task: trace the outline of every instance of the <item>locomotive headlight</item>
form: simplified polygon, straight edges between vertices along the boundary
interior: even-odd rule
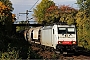
[[[58,41],[58,44],[62,44],[62,42],[60,41]]]
[[[76,42],[74,41],[71,43],[76,44]]]

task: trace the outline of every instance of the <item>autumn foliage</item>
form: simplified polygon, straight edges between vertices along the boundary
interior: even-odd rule
[[[8,15],[8,11],[10,11],[10,8],[6,6],[1,2],[0,3],[0,15],[5,16],[3,15]]]
[[[16,20],[16,15],[14,14],[12,14],[12,22],[14,23]]]
[[[68,5],[60,5],[59,9],[63,12],[66,13],[64,12],[69,13],[77,11],[75,8],[71,7]]]
[[[46,24],[51,24],[55,22],[58,22],[59,21],[58,17],[59,19],[59,11],[58,6],[53,5],[51,6],[46,10],[45,15],[45,21],[44,19],[45,23]],[[57,21],[57,19],[58,19],[58,20]]]
[[[57,6],[53,5],[49,7],[46,11],[45,16],[45,20],[43,20],[47,23],[54,23],[65,22],[69,24],[74,24],[75,22],[75,18],[74,17],[78,10],[69,6],[70,5],[63,5]]]

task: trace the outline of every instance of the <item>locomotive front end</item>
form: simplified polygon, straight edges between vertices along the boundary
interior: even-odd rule
[[[66,25],[58,25],[58,43],[56,47],[58,49],[62,51],[70,50],[74,50],[77,44],[76,35],[76,29],[75,25],[70,25],[72,26]]]

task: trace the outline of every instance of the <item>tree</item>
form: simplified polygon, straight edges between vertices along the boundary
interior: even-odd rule
[[[59,22],[60,17],[59,14],[59,10],[58,6],[53,5],[51,6],[47,9],[45,13],[45,17],[44,24],[48,24],[55,23]]]
[[[87,11],[81,11],[83,12],[79,11],[78,12],[76,16],[78,18],[76,19],[77,25],[77,32],[78,36],[79,46],[84,46],[82,47],[88,48],[89,45],[90,47],[90,31],[89,33],[90,29],[90,17]]]
[[[13,9],[12,4],[10,0],[1,0],[1,3],[2,1],[4,5],[10,8],[10,11],[13,11],[14,7]]]
[[[70,25],[75,23],[75,17],[77,13],[78,10],[69,6],[70,5],[62,5],[59,7],[60,13],[60,21],[63,22],[64,22]]]
[[[8,14],[9,8],[5,6],[1,1],[0,4],[0,23],[2,23],[2,25],[5,24],[5,20],[8,16]]]
[[[16,31],[21,31],[30,26],[28,26],[27,21],[21,21],[21,22],[19,22],[19,24],[26,24],[26,26],[17,26],[16,28],[17,28]],[[27,26],[27,27],[26,27]]]
[[[90,10],[90,0],[77,0],[77,1],[76,5],[77,3],[80,9],[81,10],[83,10],[81,11],[85,10],[89,8]]]
[[[6,28],[4,29],[4,33],[5,31],[9,33],[10,31],[11,33],[12,27],[12,17],[11,8],[8,6],[4,4],[5,3],[0,1],[0,25],[3,26],[1,25],[5,26],[2,28]]]
[[[36,9],[34,9],[34,14],[32,15],[36,18],[35,19],[38,23],[42,23],[43,24],[44,19],[45,21],[45,15],[46,9],[55,4],[53,1],[49,0],[42,0],[41,3],[36,6]]]
[[[78,38],[79,44],[79,46],[84,46],[82,47],[89,48],[90,50],[90,31],[89,33],[90,29],[90,0],[77,0],[77,3],[80,9],[79,10],[76,16],[77,30]]]

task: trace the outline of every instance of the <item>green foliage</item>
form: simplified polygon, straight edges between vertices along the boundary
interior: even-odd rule
[[[67,24],[70,25],[75,23],[75,18],[73,14],[69,14],[66,19],[67,19]]]
[[[85,10],[89,8],[90,10],[90,0],[77,0],[77,3],[81,11]]]
[[[36,9],[34,9],[34,14],[33,15],[38,23],[43,23],[43,22],[45,19],[45,15],[46,9],[55,4],[54,3],[54,2],[50,0],[42,0],[41,3],[36,6]]]
[[[4,59],[8,60],[13,59],[19,59],[19,55],[17,51],[13,50],[11,51],[10,51],[2,53],[0,60],[4,60]]]
[[[5,36],[5,33],[2,32],[2,34],[0,34],[0,46],[3,46],[1,47],[0,48],[0,60],[4,60],[4,59],[8,60],[13,59],[18,59],[19,57],[18,50],[15,50],[12,46],[12,49],[10,45],[12,39],[10,38],[12,37],[6,34]]]
[[[16,27],[16,31],[20,31],[25,29],[27,25],[28,28],[27,21],[22,21],[20,22],[18,23],[21,24],[26,24],[26,26],[18,26]]]
[[[77,17],[76,20],[78,29],[77,30],[78,37],[79,45],[84,47],[87,48],[90,46],[90,31],[89,33],[90,29],[90,16],[87,10],[83,11],[78,11],[77,15],[75,16]]]

